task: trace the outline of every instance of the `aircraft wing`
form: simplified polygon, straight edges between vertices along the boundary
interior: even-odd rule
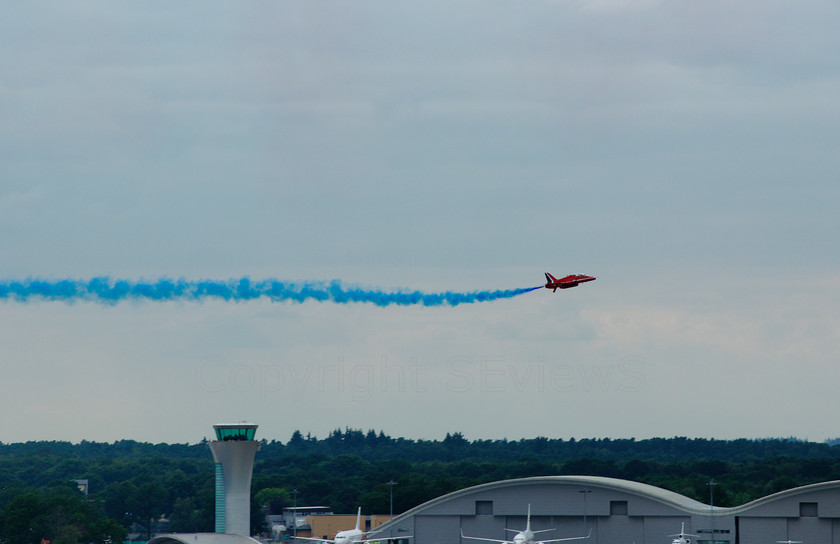
[[[480,537],[475,537],[464,535],[462,530],[461,533],[461,537],[465,539],[469,539],[482,541],[491,542],[502,544],[512,544],[511,541],[494,539],[490,538]]]
[[[294,538],[294,540],[301,540],[317,542],[333,544],[335,544],[335,540],[329,539],[318,538],[304,537],[299,537],[299,536]]]
[[[564,541],[579,540],[586,539],[590,538],[591,534],[591,528],[587,536],[575,537],[570,537],[555,539],[543,540],[539,541],[544,544],[547,543]]]

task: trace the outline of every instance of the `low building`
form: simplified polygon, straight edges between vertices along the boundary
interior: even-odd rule
[[[311,515],[306,517],[306,523],[309,528],[309,535],[305,535],[298,531],[298,536],[310,536],[314,538],[333,539],[337,532],[354,529],[356,525],[356,515]],[[368,516],[362,515],[360,522],[360,529],[364,532],[368,532],[373,531],[388,521],[389,516],[373,515]]]

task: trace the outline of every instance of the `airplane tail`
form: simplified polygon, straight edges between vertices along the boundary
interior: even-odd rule
[[[361,518],[361,507],[358,508],[356,524],[355,530],[359,531],[361,530],[360,526]]]
[[[525,532],[529,531],[534,534],[548,532],[556,530],[554,529],[549,529],[534,531],[531,530],[530,523],[530,514],[531,506],[529,503],[528,507],[528,511],[526,521],[526,525]]]
[[[553,283],[557,281],[557,279],[551,275],[552,274],[546,272],[545,275],[546,279],[548,283]]]
[[[682,522],[681,527],[681,532],[677,534],[669,535],[667,536],[684,538],[687,536],[696,537],[694,538],[699,538],[699,536],[698,535],[690,534],[684,532],[685,528],[685,524],[686,523]]]

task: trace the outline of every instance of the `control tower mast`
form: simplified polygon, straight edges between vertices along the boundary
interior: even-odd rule
[[[254,424],[241,423],[237,424],[216,424],[214,428],[217,440],[208,443],[216,463],[216,475],[215,532],[240,535],[250,538],[250,490],[254,457],[261,444],[253,439],[258,425]]]

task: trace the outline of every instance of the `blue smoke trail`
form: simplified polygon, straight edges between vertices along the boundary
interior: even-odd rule
[[[136,281],[98,277],[86,281],[69,279],[51,281],[38,279],[14,280],[0,280],[0,300],[24,302],[34,300],[61,301],[92,301],[112,305],[122,301],[175,301],[196,301],[211,299],[240,302],[265,298],[277,302],[288,301],[301,303],[311,300],[341,304],[354,303],[371,303],[382,307],[393,305],[453,306],[511,298],[541,288],[537,287],[492,291],[425,293],[420,291],[405,291],[387,292],[379,290],[345,286],[340,281],[295,283],[269,279],[254,281],[246,277],[224,281],[214,280],[189,281],[184,279],[174,280],[164,278],[151,282]]]

